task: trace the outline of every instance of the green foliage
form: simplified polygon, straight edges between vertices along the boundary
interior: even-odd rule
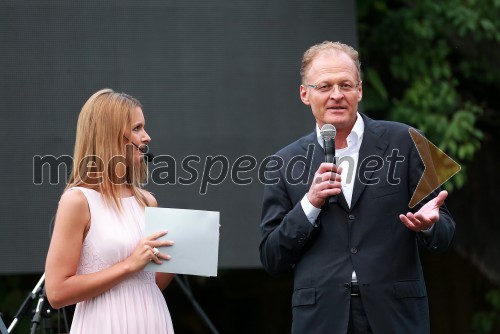
[[[363,89],[365,112],[389,119],[405,122],[422,130],[431,141],[462,165],[462,171],[447,184],[448,188],[461,187],[465,182],[464,164],[472,159],[485,137],[485,130],[478,124],[494,119],[493,123],[499,120],[498,103],[495,98],[500,88],[500,68],[497,64],[500,57],[500,30],[497,23],[500,13],[500,0],[449,0],[441,3],[431,0],[409,1],[382,1],[358,0],[359,27],[361,52],[365,74]]]
[[[477,312],[474,316],[473,320],[472,329],[474,334],[486,334],[497,333],[500,329],[500,290],[491,290],[486,294],[486,299],[491,306],[491,310],[487,311],[483,311]]]

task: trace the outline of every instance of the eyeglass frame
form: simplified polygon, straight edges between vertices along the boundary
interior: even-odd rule
[[[337,84],[326,84],[322,86],[326,86],[331,85],[331,87],[329,90],[325,91],[321,91],[319,90],[320,86],[317,84],[302,84],[306,87],[310,87],[313,88],[319,93],[330,93],[335,86],[338,86],[339,91],[343,93],[350,93],[354,91],[358,88],[362,81],[360,80],[358,80],[354,86],[350,89],[346,91],[341,89],[341,84],[335,83]]]

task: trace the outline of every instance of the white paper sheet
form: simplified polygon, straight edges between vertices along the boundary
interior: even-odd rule
[[[162,264],[151,263],[147,264],[144,270],[148,271],[195,275],[204,276],[217,276],[218,253],[219,237],[219,224],[220,216],[219,212],[210,211],[179,209],[151,207],[146,207],[145,216],[146,214],[145,231],[147,235],[163,230],[168,230],[167,234],[158,240],[173,240],[175,245],[167,247],[157,247],[161,252],[171,256],[171,260],[164,260]]]

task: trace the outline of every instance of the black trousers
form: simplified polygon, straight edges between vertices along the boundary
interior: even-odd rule
[[[364,308],[357,283],[351,283],[351,301],[349,318],[349,322],[347,334],[373,334],[369,324]]]

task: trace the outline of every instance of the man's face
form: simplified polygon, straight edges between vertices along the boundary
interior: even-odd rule
[[[305,105],[310,105],[314,116],[320,128],[325,124],[332,124],[336,126],[337,130],[345,129],[350,131],[356,120],[356,115],[358,107],[358,103],[362,97],[362,86],[354,63],[350,57],[342,51],[325,51],[321,53],[314,59],[305,73],[303,83],[300,87],[300,91],[301,99]],[[316,88],[308,86],[309,85],[316,85]]]

